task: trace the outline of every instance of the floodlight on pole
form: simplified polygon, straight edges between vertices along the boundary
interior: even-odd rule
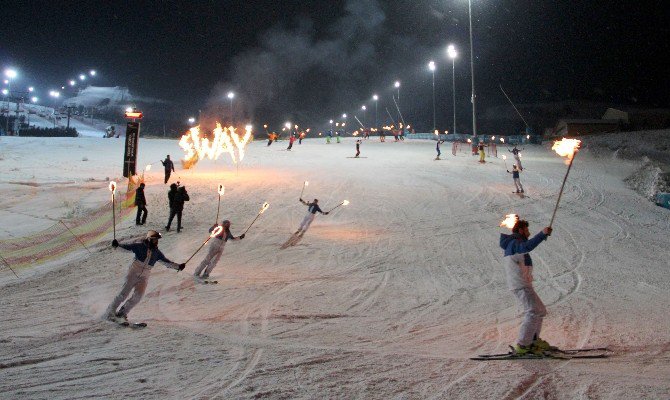
[[[80,80],[83,81],[86,79],[86,75],[82,74],[80,74],[79,77]]]
[[[453,44],[450,44],[447,49],[447,53],[448,57],[452,60],[452,92],[453,114],[453,122],[454,126],[453,131],[454,135],[456,132],[456,107],[455,84],[455,59],[457,58],[458,54]]]
[[[38,98],[34,96],[31,98],[31,100],[33,103],[37,103],[38,102]]]
[[[70,86],[74,86],[76,85],[76,81],[74,80],[70,80],[69,83]]]
[[[30,86],[29,88],[28,86],[28,90],[30,93],[34,92],[34,87]]]
[[[5,69],[4,73],[7,78],[12,79],[16,78],[18,76],[18,72],[14,69],[12,68],[9,68]]]
[[[428,65],[429,70],[432,72],[432,76],[433,104],[433,132],[436,128],[436,123],[435,92],[435,75],[436,65],[434,61],[430,61]]]
[[[7,96],[9,94],[9,90],[7,89],[3,89],[2,92],[3,95]]]
[[[471,0],[468,0],[469,26],[470,52],[471,85],[472,87],[471,91],[472,113],[473,135],[476,139],[477,134],[476,123],[476,96],[475,92],[474,69],[474,60],[473,45],[472,22],[472,13]]]
[[[189,119],[188,117],[188,121],[191,125],[192,124],[195,122],[195,118],[194,117],[190,117]]]
[[[375,127],[377,127],[378,123],[378,100],[379,98],[377,94],[374,94],[373,97],[372,97],[375,102]]]
[[[90,70],[89,72],[90,76],[96,76],[97,72],[94,70]]]
[[[233,100],[235,96],[235,94],[231,91],[227,93],[227,97],[230,101],[230,110],[231,118],[232,120],[233,106]]]
[[[394,86],[397,90],[397,99],[399,102],[400,96],[400,81],[395,81]]]

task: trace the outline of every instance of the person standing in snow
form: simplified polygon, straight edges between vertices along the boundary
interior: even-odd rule
[[[170,156],[171,155],[167,155],[165,160],[161,161],[164,167],[165,175],[165,182],[164,182],[166,185],[169,180],[171,173],[175,171],[173,162],[171,161]]]
[[[524,193],[524,190],[522,185],[521,184],[519,176],[519,170],[516,164],[513,164],[513,169],[511,173],[508,169],[507,172],[512,174],[514,183],[516,188],[516,193]]]
[[[291,151],[293,144],[294,143],[296,139],[294,134],[290,134],[289,141],[289,146],[287,147],[287,151]]]
[[[546,308],[533,287],[533,264],[529,253],[552,233],[552,227],[547,227],[530,239],[529,223],[524,220],[518,220],[514,226],[511,235],[501,234],[499,243],[504,252],[504,264],[508,289],[513,292],[519,303],[523,308],[523,321],[521,325],[516,345],[514,349],[517,354],[521,355],[529,353],[542,354],[540,352],[555,349],[540,337],[543,319],[546,315]]]
[[[356,140],[356,153],[355,158],[358,158],[360,155],[360,145],[362,144],[362,140],[361,139],[357,139],[359,140]]]
[[[148,213],[146,206],[146,200],[144,192],[145,184],[141,182],[137,190],[136,188],[135,200],[135,204],[137,207],[136,221],[136,225],[144,225],[146,221]]]
[[[167,267],[180,271],[185,268],[185,263],[179,264],[170,261],[158,248],[158,241],[161,237],[160,233],[150,229],[148,232],[144,241],[137,243],[125,244],[119,243],[116,239],[111,242],[114,248],[120,247],[133,252],[135,257],[129,268],[124,285],[107,309],[106,314],[106,319],[120,323],[127,322],[127,315],[140,301],[146,289],[151,270],[157,261],[162,261]],[[128,299],[132,290],[132,296]]]
[[[208,252],[204,259],[196,269],[194,275],[196,278],[207,279],[212,271],[218,263],[222,255],[226,242],[233,239],[235,241],[245,239],[245,234],[243,234],[238,237],[234,237],[230,231],[231,224],[229,220],[223,220],[221,225],[223,229],[221,233],[210,240]],[[214,224],[209,230],[210,233],[220,225]]]
[[[182,228],[182,214],[185,202],[190,200],[189,196],[186,190],[185,186],[180,186],[176,188],[176,191],[173,195],[172,204],[170,208],[170,214],[168,223],[165,228],[167,232],[169,231],[174,217],[177,216],[177,232],[179,233]],[[167,195],[170,196],[170,193]]]
[[[521,164],[520,156],[520,152],[516,146],[516,144],[512,150],[507,150],[512,153],[515,160],[515,162],[521,172],[523,169],[523,168]]]
[[[480,141],[478,146],[479,162],[481,163],[485,163],[485,145],[483,141]]]
[[[318,212],[324,215],[328,215],[328,212],[323,212],[318,205],[318,199],[314,199],[313,203],[308,203],[301,198],[298,200],[304,205],[308,206],[308,212],[303,219],[298,230],[294,233],[302,237],[309,227],[315,218],[317,212]]]
[[[441,152],[440,147],[444,142],[444,140],[442,140],[438,139],[436,145],[437,156],[436,156],[435,160],[440,160]]]

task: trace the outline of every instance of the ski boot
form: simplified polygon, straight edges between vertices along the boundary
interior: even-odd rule
[[[554,351],[558,350],[558,347],[550,345],[548,342],[540,338],[536,338],[531,345],[531,347],[538,349],[541,351]]]

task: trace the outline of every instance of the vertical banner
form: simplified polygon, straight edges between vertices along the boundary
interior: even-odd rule
[[[136,168],[137,156],[139,133],[139,122],[127,122],[126,136],[123,175],[124,177],[128,178],[136,174]]]

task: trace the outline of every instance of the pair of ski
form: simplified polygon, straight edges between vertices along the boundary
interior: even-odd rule
[[[546,351],[541,354],[534,354],[530,353],[522,355],[515,354],[513,347],[512,349],[510,345],[511,351],[507,353],[491,354],[485,354],[470,358],[471,360],[484,361],[507,360],[521,360],[530,359],[543,360],[550,359],[559,360],[582,359],[597,359],[609,357],[610,350],[606,347],[600,347],[577,349],[562,349]]]
[[[141,329],[147,327],[147,324],[143,322],[134,322],[125,321],[116,323],[120,326],[136,329]]]

